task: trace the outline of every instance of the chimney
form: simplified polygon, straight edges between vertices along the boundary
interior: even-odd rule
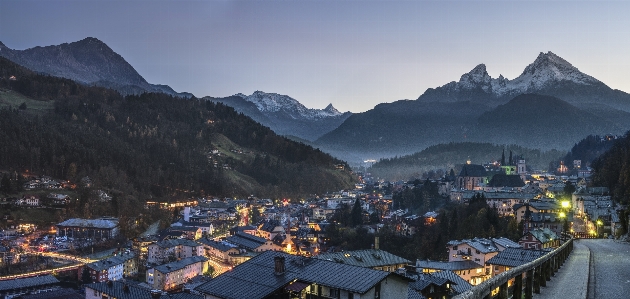
[[[379,250],[379,238],[377,235],[375,238],[374,249]]]
[[[276,256],[275,258],[274,256],[274,262],[275,266],[274,267],[274,274],[277,275],[283,275],[285,272],[285,258],[280,256]]]
[[[188,206],[184,208],[184,221],[189,222],[190,220],[190,206],[189,208]]]
[[[150,291],[151,293],[151,297],[155,299],[160,298],[161,296],[161,291],[157,290],[156,291],[155,289]]]
[[[129,286],[125,283],[123,286],[123,291],[127,293],[130,291],[129,288]]]

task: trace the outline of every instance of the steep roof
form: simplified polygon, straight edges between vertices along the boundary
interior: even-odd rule
[[[521,249],[517,248],[508,248],[498,254],[487,261],[486,264],[495,265],[505,266],[510,267],[515,267],[531,262],[548,253],[548,251],[544,250]]]
[[[440,271],[432,273],[430,274],[433,276],[447,279],[454,283],[451,287],[458,294],[460,294],[469,290],[472,288],[472,285],[461,277],[453,272],[449,270],[443,270],[445,271]]]
[[[469,164],[465,164],[460,172],[459,177],[485,177],[487,176],[487,172],[485,168],[481,165]]]
[[[473,239],[453,240],[446,243],[450,246],[454,246],[462,244],[466,244],[475,249],[485,254],[486,253],[496,252],[500,251],[499,246],[505,248],[511,247],[518,248],[522,247],[518,244],[506,238],[493,238],[489,239],[485,238],[475,238]]]
[[[267,251],[235,267],[232,271],[226,272],[210,281],[196,288],[198,291],[221,298],[248,298],[253,299],[265,297],[295,281],[307,283],[314,283],[328,287],[341,289],[355,293],[363,294],[385,278],[391,276],[399,276],[397,274],[318,259],[295,256],[281,252]],[[274,257],[284,257],[285,273],[278,275],[274,274]]]
[[[40,276],[24,278],[20,278],[11,280],[0,280],[0,291],[4,291],[16,289],[21,289],[39,286],[42,285],[55,284],[60,282],[54,276],[50,275],[46,275],[44,276]]]
[[[247,249],[253,250],[263,245],[266,241],[265,239],[242,232],[238,232],[234,235],[226,238],[226,241],[233,244],[238,245]]]
[[[378,249],[366,249],[364,250],[359,250],[342,252],[326,253],[318,254],[315,258],[341,263],[363,267],[367,267],[371,268],[399,264],[409,264],[410,261],[401,257],[397,256],[385,251]]]
[[[542,243],[546,243],[558,239],[558,236],[552,231],[547,228],[542,229],[538,228],[529,231],[528,234],[530,234],[535,238]]]
[[[108,282],[94,283],[86,285],[86,287],[109,295],[110,297],[120,299],[156,299],[152,297],[151,290],[124,283],[116,281],[110,281]],[[162,294],[157,298],[161,299],[203,299],[203,296],[186,293],[176,293],[170,295]]]
[[[488,184],[488,186],[493,187],[523,187],[525,184],[519,175],[518,175],[495,174],[492,178]]]

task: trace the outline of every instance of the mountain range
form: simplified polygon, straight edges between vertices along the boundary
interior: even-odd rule
[[[192,97],[191,93],[178,93],[169,86],[149,83],[121,56],[112,50],[108,45],[96,38],[89,37],[76,42],[42,47],[36,47],[23,50],[10,49],[0,42],[0,56],[4,57],[35,72],[69,79],[87,85],[94,85],[114,89],[124,95],[148,92],[158,92],[180,97]]]
[[[380,104],[363,113],[340,112],[330,105],[324,109],[309,109],[290,96],[257,91],[250,95],[238,93],[227,98],[203,97],[207,101],[224,103],[277,133],[316,147],[337,157],[352,163],[370,159],[407,155],[418,152],[432,145],[454,142],[487,142],[495,144],[513,144],[529,148],[566,150],[586,135],[621,134],[630,129],[630,94],[612,89],[597,79],[584,73],[563,58],[551,52],[541,53],[514,80],[503,77],[491,78],[484,64],[478,65],[455,81],[427,90],[415,100],[404,100]],[[37,72],[70,79],[88,85],[97,85],[115,89],[124,94],[137,94],[148,91],[187,97],[193,95],[186,93],[176,93],[169,86],[149,84],[127,62],[104,43],[95,38],[88,38],[73,43],[22,50],[12,50],[0,43],[0,55]]]
[[[348,161],[358,161],[362,158],[376,158],[410,154],[436,144],[454,142],[489,142],[497,144],[512,144],[545,150],[552,149],[567,150],[583,137],[592,134],[620,134],[630,129],[630,95],[621,91],[612,89],[591,76],[583,73],[568,62],[552,52],[539,54],[535,61],[526,67],[520,76],[511,80],[503,77],[491,78],[488,74],[485,65],[481,64],[461,76],[459,81],[448,83],[440,87],[427,89],[417,100],[405,100],[381,104],[366,112],[354,114],[336,129],[316,140],[315,145]]]
[[[230,97],[220,98],[204,97],[203,99],[215,102],[221,102],[250,117],[260,123],[271,128],[275,132],[280,135],[290,136],[307,141],[313,141],[336,128],[348,118],[352,113],[349,112],[341,113],[330,104],[325,109],[309,109],[296,100],[288,96],[274,93],[266,93],[261,91],[257,91],[248,96],[240,93]]]

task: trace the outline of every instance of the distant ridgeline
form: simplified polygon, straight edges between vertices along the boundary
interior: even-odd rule
[[[267,128],[224,105],[196,99],[182,99],[159,93],[123,97],[118,92],[100,87],[89,87],[70,80],[36,74],[4,58],[0,58],[0,107],[0,141],[0,165],[6,168],[74,180],[88,175],[99,188],[159,197],[181,193],[192,195],[199,192],[216,195],[250,195],[285,196],[338,190],[352,186],[354,181],[345,163],[309,146],[280,137]]]

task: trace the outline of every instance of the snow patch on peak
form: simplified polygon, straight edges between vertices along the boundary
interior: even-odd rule
[[[521,92],[534,89],[540,89],[553,82],[564,81],[571,81],[578,84],[589,85],[601,82],[592,77],[581,72],[569,62],[549,51],[546,53],[540,53],[534,62],[526,67],[522,74],[511,82],[514,88]]]
[[[492,79],[487,72],[485,64],[479,64],[469,72],[462,75],[458,84],[461,88],[470,89],[478,86],[485,90],[490,89],[490,84]]]
[[[332,104],[331,102],[323,111],[338,115],[343,114],[335,108]]]
[[[486,92],[501,96],[507,94],[513,94],[529,92],[534,92],[556,82],[565,81],[571,81],[577,84],[590,85],[602,83],[594,78],[581,72],[569,62],[550,51],[546,53],[541,52],[533,63],[529,64],[520,76],[512,80],[506,78],[501,75],[495,79],[488,75],[485,64],[479,64],[469,72],[462,75],[459,82],[452,82],[442,86],[444,89],[453,91],[478,89],[479,88]]]
[[[323,110],[317,109],[311,109],[307,108],[302,104],[296,100],[286,95],[282,95],[274,93],[266,93],[262,91],[255,91],[251,96],[246,96],[240,93],[236,95],[256,105],[259,111],[275,113],[283,112],[296,119],[301,118],[314,119],[319,118],[334,117],[342,114],[334,108],[331,104]]]

